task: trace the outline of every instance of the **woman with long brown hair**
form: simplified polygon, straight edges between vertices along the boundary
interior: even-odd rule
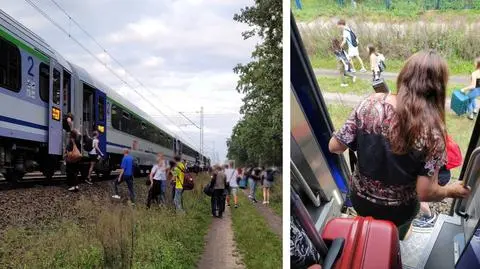
[[[464,187],[461,182],[441,187],[438,183],[438,171],[446,162],[445,143],[446,132],[445,121],[445,95],[448,78],[448,69],[445,61],[433,51],[416,53],[408,59],[397,79],[398,95],[378,93],[372,95],[363,100],[352,113],[342,128],[334,134],[329,143],[330,152],[341,154],[348,148],[357,152],[358,163],[350,182],[350,196],[353,206],[360,216],[372,216],[377,219],[391,220],[399,229],[399,235],[402,240],[409,229],[411,222],[419,210],[419,201],[440,201],[447,197],[462,198],[470,195],[470,190]]]

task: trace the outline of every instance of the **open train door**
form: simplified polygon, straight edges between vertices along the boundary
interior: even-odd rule
[[[49,114],[48,145],[48,153],[51,155],[62,155],[63,144],[62,127],[62,112],[61,108],[63,107],[63,93],[61,89],[61,85],[63,85],[63,68],[55,60],[51,59],[50,67],[49,72]]]
[[[106,145],[107,141],[106,137],[107,133],[106,124],[106,94],[100,91],[101,90],[96,90],[95,97],[96,108],[95,111],[95,122],[96,130],[98,131],[99,135],[99,147],[101,151],[105,154],[106,154]]]
[[[108,178],[111,171],[108,156],[106,151],[107,147],[107,139],[106,116],[106,94],[96,88],[95,93],[95,100],[94,98],[95,108],[94,116],[95,128],[99,135],[98,140],[99,138],[99,148],[104,155],[102,161],[97,163],[96,170],[97,175],[104,178]]]

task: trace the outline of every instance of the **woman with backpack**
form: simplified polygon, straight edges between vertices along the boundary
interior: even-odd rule
[[[72,129],[69,137],[69,141],[66,147],[66,153],[65,155],[66,165],[67,185],[69,186],[68,191],[79,191],[78,182],[78,173],[80,169],[79,161],[80,161],[82,157],[80,152],[81,144],[80,140],[80,136],[77,130]]]
[[[167,176],[167,169],[163,155],[160,152],[157,156],[157,163],[152,167],[151,172],[149,178],[150,182],[150,186],[147,201],[147,208],[151,208],[150,207],[152,200],[157,200],[157,197],[159,197],[159,203],[163,205],[165,201],[164,196],[166,188]]]
[[[375,48],[371,43],[367,47],[368,55],[369,53],[370,65],[373,76],[373,81],[379,80],[381,78],[381,74],[385,69],[385,65],[384,60],[385,62],[385,56],[384,58],[383,54],[377,52]]]
[[[104,155],[100,149],[99,146],[99,141],[98,136],[99,138],[99,134],[96,130],[93,133],[93,138],[89,139],[92,142],[89,141],[84,145],[88,147],[84,149],[88,151],[88,152],[90,163],[90,165],[87,180],[86,178],[86,183],[91,184],[89,185],[93,184],[93,182],[91,178],[91,175],[93,171],[93,169],[96,163],[99,159],[99,155],[103,157]],[[88,138],[88,133],[87,136]]]
[[[345,78],[347,77],[351,77],[354,84],[356,80],[356,76],[352,74],[352,68],[351,63],[348,59],[345,51],[341,48],[339,40],[335,38],[335,39],[332,40],[332,46],[331,48],[336,57],[337,61],[337,67],[340,73],[341,79],[341,87],[347,87],[348,85],[346,82]]]
[[[270,190],[273,185],[274,179],[274,170],[270,168],[269,168],[264,172],[263,181],[263,204],[269,204]]]
[[[211,182],[213,186],[214,191],[211,197],[211,203],[212,215],[213,217],[222,218],[222,215],[225,209],[225,193],[227,182],[227,178],[221,166],[219,165],[214,166]]]

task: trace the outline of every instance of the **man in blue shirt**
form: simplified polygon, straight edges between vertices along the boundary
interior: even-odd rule
[[[135,201],[135,197],[133,185],[133,160],[132,156],[129,155],[129,150],[124,148],[123,153],[124,151],[124,156],[121,163],[121,172],[118,178],[114,182],[114,189],[115,193],[112,197],[116,199],[120,199],[120,196],[118,194],[118,185],[124,180],[127,184],[131,201],[134,205]]]

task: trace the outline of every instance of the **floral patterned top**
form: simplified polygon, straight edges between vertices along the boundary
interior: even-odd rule
[[[410,205],[417,202],[416,185],[417,176],[433,176],[434,172],[446,163],[445,143],[438,129],[431,132],[433,137],[428,137],[427,131],[415,141],[415,149],[408,153],[403,155],[394,154],[390,148],[390,143],[387,137],[390,130],[397,119],[396,113],[393,106],[385,101],[387,94],[377,93],[366,98],[357,106],[341,129],[334,135],[338,140],[352,150],[357,152],[358,163],[350,181],[350,188],[353,193],[376,204],[388,206]],[[434,152],[431,157],[427,158],[425,152],[425,142],[427,138],[434,139]]]

